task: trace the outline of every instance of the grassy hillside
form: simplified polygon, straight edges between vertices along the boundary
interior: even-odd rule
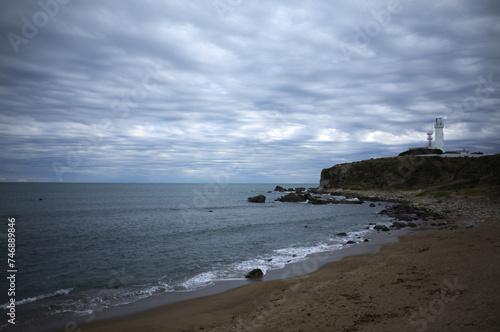
[[[499,194],[500,184],[500,154],[476,158],[465,157],[459,158],[426,157],[406,156],[374,159],[357,162],[336,165],[321,171],[320,188],[325,190],[332,189],[355,189],[359,190],[376,189],[388,190],[392,189],[405,190],[421,190],[460,192],[470,194],[487,192]]]

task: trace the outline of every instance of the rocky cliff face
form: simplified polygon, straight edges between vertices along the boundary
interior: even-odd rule
[[[443,188],[456,189],[486,187],[493,187],[498,188],[500,184],[500,155],[486,156],[478,158],[451,158],[406,156],[374,159],[357,162],[336,165],[321,171],[320,189],[324,190],[335,189],[381,189],[385,190],[392,189],[406,189]]]

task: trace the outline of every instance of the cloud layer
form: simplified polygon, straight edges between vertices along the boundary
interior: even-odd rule
[[[426,145],[426,132],[438,116],[444,117],[446,149],[469,148],[474,151],[499,153],[500,111],[500,4],[494,1],[418,1],[402,0],[372,1],[267,1],[263,3],[245,0],[185,1],[87,1],[49,0],[34,2],[8,0],[0,3],[0,181],[210,182],[222,178],[234,182],[317,182],[322,168],[338,163],[397,154],[409,147]]]

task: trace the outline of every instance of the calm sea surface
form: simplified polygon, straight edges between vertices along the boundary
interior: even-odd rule
[[[39,330],[45,320],[70,315],[92,315],[111,307],[116,307],[157,295],[195,290],[211,285],[214,281],[242,279],[252,268],[261,268],[264,272],[282,267],[288,262],[300,261],[308,254],[339,249],[345,241],[362,235],[369,222],[388,223],[388,218],[377,214],[384,206],[370,207],[366,203],[361,205],[319,205],[272,202],[283,193],[267,193],[276,187],[272,184],[122,184],[35,183],[2,183],[0,187],[0,212],[2,220],[0,229],[1,261],[0,301],[1,309],[0,330],[29,330],[29,326],[37,326],[32,330]],[[9,284],[6,279],[8,218],[15,218],[16,252],[16,326],[6,323]],[[247,203],[247,197],[260,194],[268,196],[265,204]],[[291,184],[286,187],[315,187],[315,184]],[[346,231],[350,235],[341,239],[334,234]]]

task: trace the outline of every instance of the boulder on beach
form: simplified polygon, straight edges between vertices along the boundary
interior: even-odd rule
[[[254,279],[261,278],[263,275],[263,273],[261,269],[254,269],[248,273],[245,277],[246,278]]]
[[[260,195],[252,197],[248,197],[248,201],[250,202],[261,203],[265,203],[266,200],[266,196],[261,194]]]

